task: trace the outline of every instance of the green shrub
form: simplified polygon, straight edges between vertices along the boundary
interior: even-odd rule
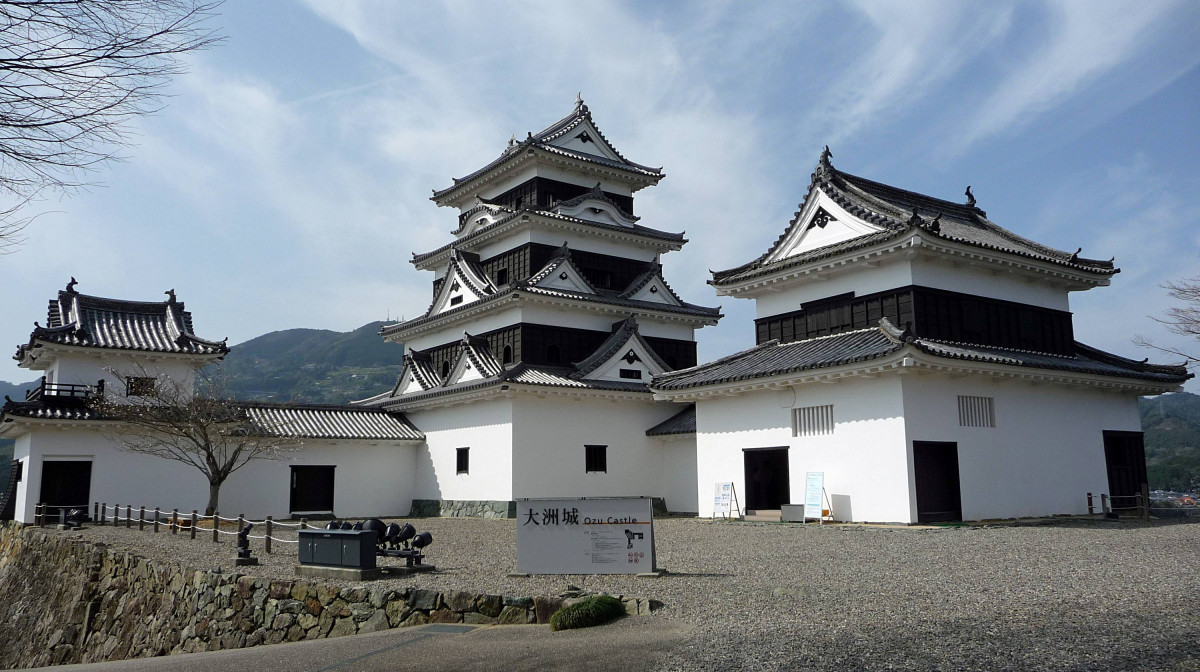
[[[625,615],[625,607],[621,601],[611,596],[605,595],[595,595],[583,599],[576,603],[558,610],[550,618],[551,631],[589,627],[603,624]]]

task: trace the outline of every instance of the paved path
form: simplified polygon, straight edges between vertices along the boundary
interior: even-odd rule
[[[256,672],[343,672],[398,671],[429,672],[471,670],[562,670],[635,672],[652,669],[693,628],[658,617],[628,617],[607,626],[551,633],[549,626],[486,626],[472,628],[465,632],[445,632],[451,629],[465,630],[471,626],[424,626],[346,637],[214,652],[46,668],[66,672],[230,672],[241,669]]]

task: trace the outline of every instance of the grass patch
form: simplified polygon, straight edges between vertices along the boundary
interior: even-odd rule
[[[550,618],[551,631],[589,627],[604,624],[625,615],[625,607],[621,601],[611,596],[605,595],[596,595],[585,598],[576,603],[558,610]]]

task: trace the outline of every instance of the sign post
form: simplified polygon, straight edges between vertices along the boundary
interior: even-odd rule
[[[824,501],[823,472],[807,472],[804,506],[804,518],[806,523],[809,518],[816,518],[819,524],[823,524],[824,516]]]
[[[640,574],[657,572],[651,499],[639,497],[624,498],[525,499],[517,501],[517,572],[524,574]]]
[[[732,517],[732,512],[736,510],[740,519],[741,511],[738,505],[734,485],[732,482],[719,482],[715,484],[713,517],[723,516],[728,519]]]

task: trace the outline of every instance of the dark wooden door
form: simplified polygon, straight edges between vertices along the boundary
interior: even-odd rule
[[[291,466],[291,486],[290,509],[291,513],[333,513],[335,466]]]
[[[1103,431],[1103,437],[1110,496],[1113,510],[1131,509],[1136,506],[1136,495],[1141,492],[1141,484],[1148,483],[1143,436],[1143,432],[1119,431]]]
[[[64,461],[43,461],[39,501],[46,505],[45,514],[50,523],[58,519],[60,509],[79,508],[86,513],[90,508],[90,486],[92,466],[92,461]]]
[[[962,520],[960,486],[957,443],[951,442],[934,442],[914,441],[913,446],[916,496],[917,500],[917,522],[922,523],[957,521]]]
[[[790,487],[787,448],[771,448],[767,449],[745,449],[744,454],[744,465],[746,496],[745,508],[749,510],[779,510],[782,504],[790,503]]]

